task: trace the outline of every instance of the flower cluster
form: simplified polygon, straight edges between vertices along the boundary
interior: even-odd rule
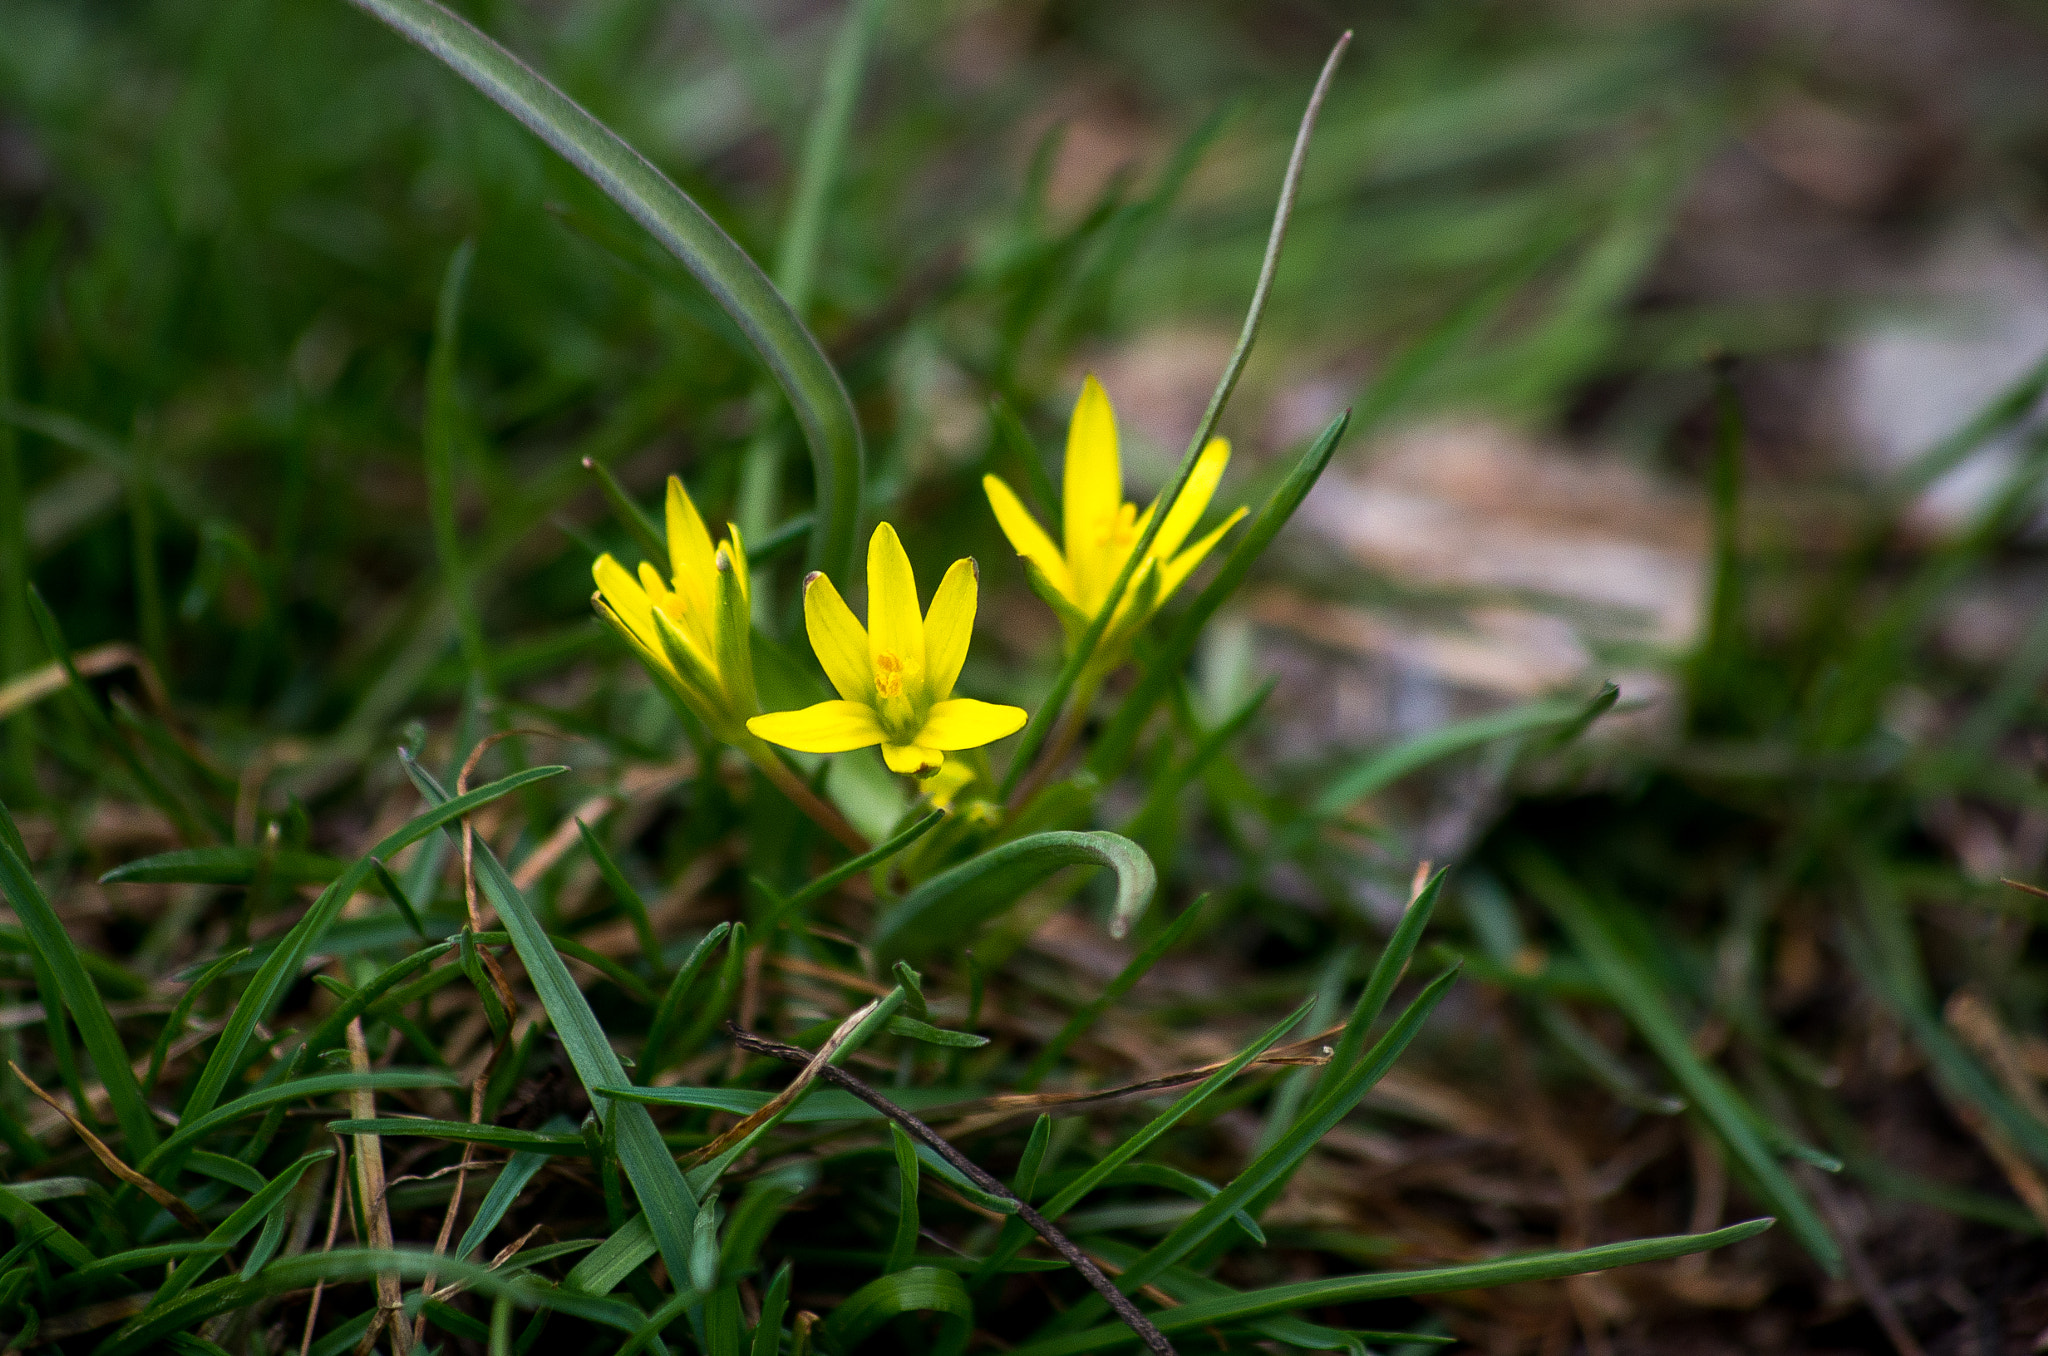
[[[875,528],[867,558],[868,616],[864,627],[824,573],[810,573],[802,586],[806,631],[835,698],[797,710],[759,714],[751,653],[750,584],[741,533],[728,523],[726,539],[715,542],[678,478],[669,478],[666,507],[669,576],[644,561],[632,575],[607,553],[594,562],[597,611],[625,638],[645,665],[718,739],[760,752],[758,740],[800,752],[834,753],[878,746],[889,769],[928,781],[950,798],[970,778],[945,755],[986,745],[1018,731],[1027,719],[1022,709],[953,695],[971,640],[978,599],[978,569],[970,557],[953,562],[922,612],[915,573],[894,528],[885,522]],[[999,525],[1023,559],[1033,586],[1061,617],[1070,652],[1097,617],[1159,506],[1142,510],[1124,500],[1117,432],[1109,399],[1093,376],[1086,379],[1069,428],[1063,495],[1064,547],[1058,547],[1003,480],[985,476],[984,487]],[[1207,508],[1230,457],[1227,443],[1217,438],[1204,447],[1192,475],[1145,551],[1090,662],[1100,672],[1120,662],[1135,634],[1246,511],[1241,507],[1192,545],[1183,545]]]

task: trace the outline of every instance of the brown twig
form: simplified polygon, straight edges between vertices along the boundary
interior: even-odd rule
[[[348,1174],[345,1157],[335,1159],[336,1166],[329,1222],[321,1251],[323,1255],[331,1252],[336,1239],[343,1206],[348,1189]],[[299,1356],[307,1356],[311,1346],[325,1282],[323,1275],[317,1281],[312,1291],[303,1332]]]
[[[836,1066],[814,1059],[814,1053],[728,1026],[728,1030],[743,1049],[805,1067],[815,1076],[844,1089],[898,1125],[961,1172],[982,1191],[1015,1204],[1017,1217],[1030,1227],[1084,1277],[1155,1356],[1174,1356],[1174,1349],[1164,1335],[1106,1276],[1099,1265],[1029,1204],[955,1148],[916,1115],[894,1104],[859,1078]]]
[[[17,1064],[10,1060],[8,1066],[27,1088],[38,1098],[64,1118],[98,1160],[122,1182],[135,1188],[172,1214],[189,1231],[202,1236],[207,1232],[204,1223],[183,1200],[125,1163],[76,1115],[28,1076]]]

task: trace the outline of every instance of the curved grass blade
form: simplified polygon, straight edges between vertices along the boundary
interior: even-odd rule
[[[861,1287],[837,1306],[825,1322],[825,1332],[836,1349],[848,1352],[894,1317],[911,1312],[933,1312],[943,1316],[942,1330],[933,1350],[939,1356],[955,1356],[964,1349],[973,1317],[972,1300],[957,1274],[922,1265],[886,1275]]]
[[[812,567],[849,578],[853,569],[863,472],[861,436],[849,396],[814,336],[755,263],[700,206],[639,153],[570,98],[487,35],[434,0],[350,0],[427,51],[538,135],[632,216],[685,265],[746,335],[788,396],[812,452],[818,519],[808,556]]]
[[[879,919],[869,941],[879,967],[955,946],[983,922],[1015,904],[1021,895],[1056,870],[1069,865],[1094,864],[1114,869],[1119,880],[1110,933],[1119,938],[1150,902],[1158,881],[1151,861],[1135,843],[1114,833],[1053,831],[1022,838],[985,852],[924,882]]]
[[[22,840],[5,806],[0,806],[5,832],[0,834],[0,893],[4,893],[36,951],[38,960],[46,966],[107,1092],[116,1120],[127,1140],[131,1158],[142,1158],[159,1144],[156,1127],[105,1003],[90,977],[76,947],[40,887],[25,856],[19,851]]]
[[[1444,1293],[1573,1276],[1628,1265],[1672,1259],[1729,1246],[1764,1232],[1776,1222],[1767,1216],[1707,1233],[1655,1238],[1608,1244],[1571,1252],[1543,1252],[1466,1265],[1293,1283],[1224,1297],[1199,1299],[1152,1316],[1162,1332],[1196,1331],[1302,1309]],[[1017,1347],[1013,1356],[1075,1356],[1128,1344],[1136,1338],[1122,1325],[1103,1325],[1089,1330]]]
[[[603,1029],[540,922],[489,846],[477,843],[474,863],[480,888],[495,909],[578,1076],[609,1127],[612,1120],[619,1162],[635,1191],[672,1276],[686,1277],[698,1204],[646,1107],[631,1102],[598,1102],[596,1089],[628,1084],[628,1078]],[[406,771],[429,803],[456,804],[410,755],[401,755]]]

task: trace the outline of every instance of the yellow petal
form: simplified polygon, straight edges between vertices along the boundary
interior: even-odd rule
[[[1003,480],[993,475],[984,475],[983,486],[1000,528],[1019,555],[1037,566],[1046,578],[1064,595],[1072,598],[1072,581],[1066,562],[1049,536]]]
[[[665,512],[667,540],[672,578],[688,609],[708,618],[714,605],[714,544],[699,513],[679,478],[673,475],[668,478]]]
[[[944,752],[927,746],[912,744],[896,744],[884,743],[882,749],[884,760],[891,771],[910,776],[925,777],[936,773],[944,763]]]
[[[1112,407],[1100,383],[1091,375],[1086,378],[1070,422],[1063,482],[1063,507],[1065,554],[1077,598],[1098,600],[1121,564],[1121,558],[1105,568],[1105,556],[1111,546],[1118,510],[1122,502],[1122,483],[1117,431]]]
[[[814,571],[804,582],[804,603],[806,626],[812,647],[835,690],[847,701],[871,702],[875,695],[867,634],[825,574]]]
[[[821,702],[804,709],[756,716],[747,721],[747,729],[761,739],[801,752],[834,753],[864,748],[882,742],[884,735],[872,709],[863,703],[841,700]]]
[[[911,711],[923,705],[926,660],[923,624],[913,569],[892,525],[882,522],[872,536],[868,556],[868,643],[880,713],[886,725],[907,725]]]
[[[1239,507],[1228,516],[1223,523],[1175,557],[1167,564],[1162,576],[1159,601],[1164,602],[1179,586],[1226,533],[1247,514],[1247,508]]]
[[[918,744],[945,751],[953,751],[979,747],[1016,733],[1026,722],[1026,713],[1020,708],[964,698],[955,698],[934,704],[917,739]]]
[[[645,590],[610,554],[602,554],[593,564],[592,573],[597,588],[621,623],[647,648],[658,653],[658,642],[652,619],[652,604]]]
[[[671,591],[661,579],[659,572],[653,565],[643,561],[638,568],[639,582],[647,597],[652,610],[677,624],[699,652],[708,657],[717,654],[713,613],[703,609],[693,608],[681,593]]]
[[[1197,524],[1211,501],[1229,460],[1230,450],[1227,440],[1217,438],[1210,441],[1198,459],[1195,468],[1154,540],[1149,554],[1161,559],[1172,558]],[[1141,534],[1156,505],[1156,500],[1136,526]]]
[[[977,606],[978,570],[971,557],[953,563],[935,593],[924,621],[927,673],[927,691],[931,700],[941,701],[950,696],[969,649]]]
[[[737,524],[727,522],[728,538],[725,544],[730,554],[741,589],[742,595],[751,601],[751,589],[748,563],[743,543],[741,531]]]

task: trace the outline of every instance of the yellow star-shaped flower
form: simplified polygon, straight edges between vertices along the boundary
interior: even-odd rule
[[[869,628],[863,628],[827,577],[815,572],[804,581],[805,624],[814,650],[839,699],[792,711],[757,716],[747,722],[748,731],[772,743],[801,752],[834,753],[881,745],[884,761],[895,772],[923,777],[939,771],[946,752],[978,747],[1015,733],[1027,720],[1022,709],[951,696],[969,647],[977,603],[978,574],[972,558],[955,561],[946,574],[922,617],[914,572],[893,527],[885,522],[873,533],[868,554]]]
[[[668,479],[665,517],[670,576],[665,581],[656,566],[642,561],[635,577],[607,553],[593,563],[596,611],[631,645],[649,671],[672,690],[721,738],[731,738],[744,718],[757,710],[749,635],[750,587],[746,556],[738,528],[729,524],[727,540],[715,543],[678,477]]]
[[[1060,614],[1071,646],[1102,609],[1111,588],[1158,507],[1156,500],[1141,513],[1123,495],[1118,437],[1112,405],[1097,379],[1087,376],[1070,422],[1063,485],[1064,550],[1057,546],[1002,478],[985,475],[983,485],[1000,527],[1033,574],[1033,585]],[[1227,440],[1211,439],[1122,596],[1103,642],[1103,654],[1113,655],[1179,586],[1246,511],[1242,506],[1208,534],[1183,550],[1182,545],[1207,508],[1230,458]]]

